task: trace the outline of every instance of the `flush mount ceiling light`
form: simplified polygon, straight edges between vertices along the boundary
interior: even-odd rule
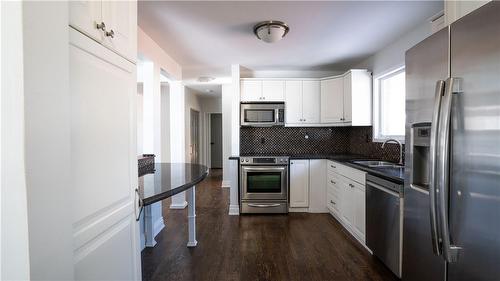
[[[215,80],[215,78],[213,77],[205,76],[201,76],[198,78],[198,82],[209,82]]]
[[[272,43],[276,42],[280,40],[289,32],[289,28],[287,24],[281,21],[268,20],[270,21],[261,22],[255,25],[253,29],[254,33],[257,37],[259,39],[267,43]]]

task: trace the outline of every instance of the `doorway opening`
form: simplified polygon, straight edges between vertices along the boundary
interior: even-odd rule
[[[222,113],[211,113],[209,122],[210,126],[210,153],[209,151],[210,167],[213,169],[222,169],[223,165],[222,139]]]

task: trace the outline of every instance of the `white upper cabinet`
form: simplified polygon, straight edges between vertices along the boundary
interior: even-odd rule
[[[322,123],[338,123],[343,121],[343,77],[338,77],[336,78],[327,79],[321,81],[321,119],[320,117]]]
[[[262,101],[262,81],[258,80],[241,80],[240,90],[241,92],[241,101],[244,102],[258,101]]]
[[[285,114],[285,124],[298,124],[303,122],[302,111],[302,81],[285,81],[285,107],[286,105]]]
[[[247,79],[242,79],[240,84],[241,88],[240,90],[241,98],[241,102],[284,102],[285,81],[281,80],[269,80]]]
[[[285,82],[285,104],[286,108],[285,112],[286,118],[286,125],[297,126],[311,124],[320,124],[320,83],[316,80],[291,80]]]
[[[372,125],[372,77],[371,73],[365,70],[351,70],[344,75],[344,118],[343,122],[350,122],[352,126],[368,126]]]
[[[303,122],[309,124],[316,124],[320,123],[320,81],[312,81],[306,80],[308,81],[302,81],[302,110]]]
[[[321,81],[321,123],[325,124],[329,123],[334,124],[338,123],[346,125],[361,126],[368,126],[372,124],[372,86],[371,73],[365,70],[351,70],[344,75],[326,79]]]
[[[262,100],[265,101],[277,101],[281,102],[284,101],[284,92],[285,82],[282,80],[266,80],[262,81]]]
[[[69,1],[69,22],[70,26],[90,37],[115,52],[132,62],[136,62],[137,45],[136,41],[137,33],[137,1]]]

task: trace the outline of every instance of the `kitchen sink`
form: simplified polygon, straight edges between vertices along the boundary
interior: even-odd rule
[[[366,166],[372,168],[379,168],[377,167],[384,168],[389,168],[387,167],[394,168],[401,168],[404,166],[390,162],[384,161],[365,160],[361,160],[359,161],[354,161],[352,162],[359,165]]]

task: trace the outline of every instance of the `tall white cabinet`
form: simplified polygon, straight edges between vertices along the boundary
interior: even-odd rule
[[[136,131],[136,64],[136,2],[130,1],[116,2],[110,1],[94,2],[70,2],[70,24],[69,61],[71,132],[71,187],[73,198],[73,232],[74,274],[76,280],[141,280],[141,266],[139,242],[139,231],[134,212],[136,205],[135,189],[137,184]],[[105,22],[107,31],[113,30],[114,36],[106,36],[105,32],[92,24],[101,21]]]

